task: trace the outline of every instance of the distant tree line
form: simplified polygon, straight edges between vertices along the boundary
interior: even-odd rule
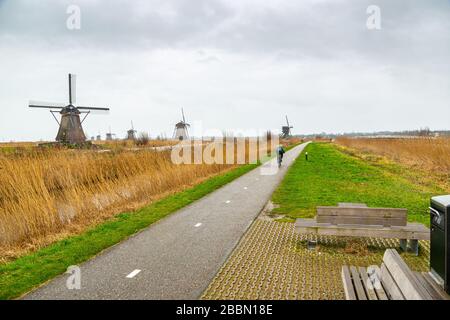
[[[450,136],[450,130],[430,130],[430,128],[426,127],[415,130],[395,131],[389,131],[367,132],[352,132],[336,134],[323,132],[304,135],[299,135],[299,137],[306,138],[316,138],[332,139],[344,136],[351,137],[359,137],[394,136],[418,136],[422,137],[443,136]]]

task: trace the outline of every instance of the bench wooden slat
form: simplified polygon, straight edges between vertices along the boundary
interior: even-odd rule
[[[401,292],[396,283],[392,277],[384,263],[381,266],[381,280],[386,293],[387,293],[389,299],[392,300],[404,300],[404,297]]]
[[[424,275],[420,272],[413,272],[414,275],[419,283],[423,286],[430,296],[432,300],[442,300],[442,298],[440,294],[436,291],[434,287],[425,280]]]
[[[363,267],[359,267],[359,269],[358,269],[361,279],[362,283],[368,298],[370,299],[368,300],[378,300],[378,298],[375,292],[374,286],[373,285],[371,281],[369,280],[367,272],[367,269]]]
[[[388,295],[385,291],[385,290],[382,285],[380,286],[375,286],[375,290],[378,298],[378,300],[389,300]]]
[[[317,215],[316,219],[318,223],[325,223],[344,224],[348,223],[361,224],[365,224],[391,226],[406,226],[407,222],[407,209],[391,208],[379,208],[357,207],[346,207],[342,206],[334,207],[329,207],[317,206]]]
[[[350,271],[353,281],[354,285],[358,300],[367,300],[366,292],[365,291],[362,285],[361,279],[358,272],[357,268],[353,266],[350,267]]]
[[[422,275],[423,279],[428,283],[430,287],[433,287],[434,291],[439,295],[441,300],[450,300],[450,296],[440,287],[428,272],[423,272]]]
[[[344,288],[344,292],[346,297],[346,300],[357,300],[356,293],[353,285],[352,280],[348,266],[343,266],[342,269],[341,274]]]
[[[430,296],[423,286],[419,283],[413,273],[406,264],[400,256],[397,251],[392,249],[388,249],[385,253],[383,258],[383,262],[398,287],[402,293],[406,300],[428,300],[432,298]]]
[[[392,218],[388,219],[375,217],[350,217],[343,216],[345,217],[333,216],[317,216],[316,222],[321,223],[327,223],[335,225],[346,225],[350,224],[359,225],[376,225],[384,227],[395,226],[406,226],[406,223],[404,223],[403,219],[397,218]]]
[[[338,236],[357,237],[391,238],[404,239],[430,240],[430,232],[428,228],[421,224],[415,223],[409,223],[404,227],[392,227],[388,228],[375,225],[335,225],[322,223],[318,223],[313,219],[297,219],[295,224],[296,232],[320,235]]]

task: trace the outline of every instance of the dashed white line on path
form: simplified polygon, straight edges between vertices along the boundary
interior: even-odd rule
[[[126,276],[128,278],[134,278],[137,274],[141,272],[141,270],[139,269],[135,269],[135,270],[131,272],[131,273]]]
[[[244,187],[244,190],[247,190],[248,188],[249,187]]]
[[[231,202],[232,201],[228,200],[226,202],[227,204]]]
[[[198,223],[193,227],[200,227],[202,224],[203,223]]]

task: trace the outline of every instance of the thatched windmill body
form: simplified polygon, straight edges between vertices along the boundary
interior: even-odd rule
[[[287,125],[283,126],[282,127],[282,136],[283,138],[287,138],[291,136],[291,129],[294,127],[289,124],[289,121],[287,115],[286,117],[286,121]]]
[[[190,127],[190,124],[187,123],[185,118],[184,111],[182,108],[182,120],[175,125],[175,127],[173,137],[175,139],[181,140],[185,140],[189,139],[188,127]]]
[[[78,144],[86,142],[86,137],[82,127],[84,121],[91,111],[96,110],[105,111],[109,111],[109,108],[84,107],[78,106],[73,106],[76,102],[76,75],[72,74],[69,74],[69,104],[65,105],[60,103],[40,103],[30,102],[28,107],[35,108],[53,109],[49,110],[59,125],[59,129],[55,140],[62,143]],[[54,113],[58,113],[62,116],[59,122]],[[81,114],[85,114],[84,119],[80,119]]]

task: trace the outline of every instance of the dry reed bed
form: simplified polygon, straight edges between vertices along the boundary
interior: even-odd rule
[[[14,256],[22,250],[29,251],[69,234],[75,233],[125,210],[134,209],[170,193],[181,190],[232,167],[234,165],[176,165],[171,162],[170,152],[139,151],[135,152],[127,151],[100,153],[93,151],[59,150],[35,150],[0,156],[0,260],[6,256]]]
[[[185,189],[218,174],[233,168],[235,164],[207,164],[179,165],[172,163],[170,151],[155,151],[144,146],[130,149],[128,143],[114,142],[106,152],[99,150],[41,149],[30,146],[3,144],[2,147],[13,147],[12,152],[0,152],[0,262],[7,261],[73,234],[77,234],[121,212],[134,210],[162,197]],[[245,157],[247,161],[256,157],[249,149],[249,140],[245,142]],[[284,146],[299,143],[299,139],[280,141]],[[259,146],[266,154],[272,149],[268,146]],[[234,156],[236,161],[237,146],[235,140]],[[225,159],[227,150],[224,145],[223,151]]]
[[[441,177],[443,182],[448,182],[450,175],[450,138],[427,138],[410,138],[408,139],[402,138],[338,138],[335,142],[343,146],[361,151],[380,155],[413,168],[430,173]]]

